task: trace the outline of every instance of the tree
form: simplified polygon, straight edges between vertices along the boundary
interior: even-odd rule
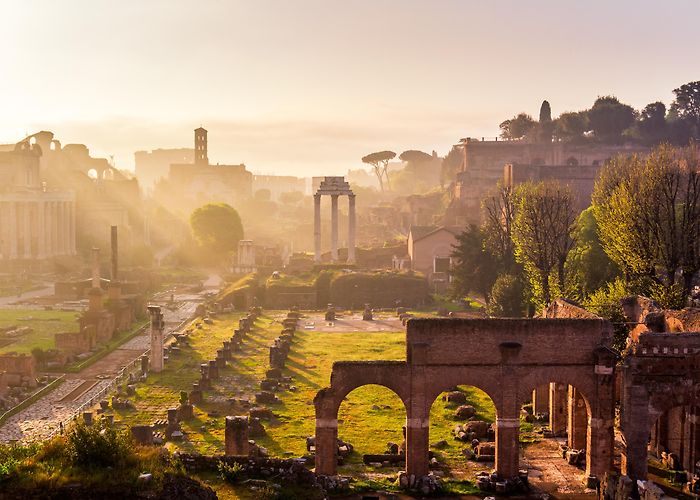
[[[199,245],[218,255],[233,251],[237,248],[238,243],[243,237],[243,229],[240,217],[237,211],[229,205],[224,203],[210,203],[196,209],[190,216],[190,223],[193,234]]]
[[[505,139],[512,140],[522,139],[524,137],[535,127],[536,123],[530,115],[523,113],[521,113],[516,116],[508,120],[506,120],[499,125],[501,132],[500,136]]]
[[[631,106],[621,103],[615,96],[604,96],[597,99],[588,113],[591,128],[594,132],[596,137],[606,142],[616,143],[621,141],[622,137],[622,132],[634,123],[636,116],[635,110]]]
[[[635,156],[618,158],[605,167],[595,185],[593,196],[594,211],[600,230],[601,241],[606,252],[625,272],[628,281],[636,277],[647,277],[666,287],[673,287],[681,278],[684,294],[689,294],[694,275],[700,270],[700,154],[696,145],[679,149],[666,144],[656,148],[645,158]],[[673,289],[669,288],[663,294],[671,293]]]
[[[655,102],[647,105],[641,112],[639,118],[638,126],[640,137],[644,142],[651,144],[656,144],[667,136],[666,115],[666,106],[661,102]]]
[[[580,301],[585,300],[589,295],[617,277],[620,273],[619,268],[606,254],[601,244],[598,234],[598,228],[592,206],[581,213],[576,221],[572,238],[577,242],[569,254],[566,264],[567,274],[566,294],[568,298]]]
[[[254,199],[258,201],[270,201],[271,199],[271,192],[269,189],[265,188],[261,188],[261,189],[256,190],[254,194]]]
[[[671,106],[670,111],[682,121],[688,125],[690,137],[700,138],[700,81],[693,81],[685,84],[678,88],[673,90],[675,95],[675,99]]]
[[[409,164],[417,165],[418,164],[429,162],[433,160],[433,156],[429,154],[419,150],[407,150],[399,155],[399,159]]]
[[[462,166],[464,155],[462,148],[458,146],[452,146],[448,154],[442,160],[440,181],[441,183],[441,187],[455,179],[456,174]]]
[[[573,193],[571,189],[554,181],[546,181],[538,183],[527,182],[518,186],[516,194],[518,200],[513,230],[513,237],[516,259],[524,265],[538,306],[545,307],[551,302],[551,291],[550,280],[552,273],[556,271],[555,276],[559,290],[563,288],[565,281],[565,264],[568,254],[574,243],[572,236],[576,213]]]
[[[454,295],[462,297],[470,293],[476,293],[484,296],[485,300],[489,302],[489,294],[497,275],[497,264],[493,255],[484,249],[484,233],[473,223],[457,236],[457,243],[453,248],[452,256],[453,260],[452,275],[453,279],[452,286]]]
[[[286,205],[293,205],[299,203],[304,198],[304,194],[300,191],[290,191],[288,192],[284,192],[280,194],[279,198],[280,202]]]
[[[384,192],[384,179],[386,179],[387,186],[387,190],[390,190],[390,183],[387,170],[389,161],[396,157],[396,153],[389,151],[381,151],[365,155],[367,156],[362,157],[362,162],[372,166],[375,174],[377,176],[380,186],[380,190]]]
[[[502,274],[497,277],[490,294],[490,299],[486,309],[489,315],[495,317],[522,317],[524,308],[524,287],[520,278],[516,276],[508,274]]]
[[[543,142],[551,142],[554,130],[554,123],[551,116],[551,108],[548,101],[544,100],[541,105],[539,116],[539,122],[538,126],[539,132],[539,140]]]
[[[515,266],[515,254],[512,236],[516,207],[516,200],[512,188],[499,181],[496,188],[487,195],[482,201],[482,229],[485,239],[485,247],[498,259],[499,267],[508,273],[513,273]]]
[[[588,111],[580,111],[578,112],[570,112],[562,113],[557,119],[555,123],[555,134],[559,139],[569,141],[576,141],[581,139],[584,137],[584,133],[589,130]]]

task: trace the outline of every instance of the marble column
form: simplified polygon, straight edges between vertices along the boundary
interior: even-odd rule
[[[52,252],[54,256],[59,255],[60,253],[59,240],[59,236],[58,213],[57,202],[51,202],[50,207],[50,214],[52,241]]]
[[[349,194],[348,197],[349,202],[348,209],[348,256],[347,260],[349,264],[354,264],[356,259],[355,250],[356,215],[355,206],[355,194]]]
[[[69,216],[70,214],[69,222],[70,226],[69,237],[69,251],[70,255],[76,255],[76,221],[75,202],[69,202]]]
[[[9,259],[16,259],[18,250],[18,242],[17,219],[17,203],[11,200],[8,204],[9,222],[9,248],[10,246],[9,255]]]
[[[92,247],[92,288],[101,289],[100,264],[99,257],[100,253],[100,249],[96,247]]]
[[[321,194],[314,194],[314,247],[315,255],[314,259],[316,263],[321,263],[321,214],[320,210],[321,202]]]
[[[45,219],[45,203],[41,201],[37,203],[37,259],[44,259],[46,256],[46,242]]]
[[[67,236],[68,228],[67,224],[66,207],[66,202],[62,201],[58,203],[59,211],[58,209],[59,221],[59,238],[60,246],[59,250],[61,255],[67,255],[67,244],[68,240]]]
[[[338,262],[338,216],[339,218],[338,209],[338,199],[339,195],[333,194],[331,198],[331,260],[334,264]]]
[[[22,216],[23,238],[23,259],[32,259],[31,242],[31,216],[30,209],[31,205],[30,202],[23,202],[22,205]]]

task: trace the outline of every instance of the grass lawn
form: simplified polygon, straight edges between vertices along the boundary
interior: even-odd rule
[[[15,325],[19,327],[31,327],[34,331],[18,338],[5,346],[5,337],[0,337],[0,353],[14,352],[21,353],[30,353],[33,348],[37,347],[47,350],[55,347],[54,336],[57,333],[73,331],[78,331],[77,321],[78,313],[70,311],[53,311],[13,309],[11,310],[0,310],[0,328]]]

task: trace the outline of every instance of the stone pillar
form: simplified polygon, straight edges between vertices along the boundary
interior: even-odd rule
[[[23,215],[22,219],[23,235],[23,255],[24,259],[32,259],[31,238],[31,209],[30,211],[31,204],[28,202],[23,202]]]
[[[117,226],[111,226],[110,232],[111,248],[111,282],[118,282],[118,230]]]
[[[100,249],[96,247],[92,247],[92,288],[97,288],[101,289],[100,266],[99,257]]]
[[[532,401],[533,413],[534,415],[541,414],[549,414],[549,385],[547,384],[536,388],[533,391]]]
[[[597,354],[595,370],[594,394],[588,397],[590,416],[588,422],[586,454],[586,473],[589,484],[593,482],[591,479],[602,480],[605,474],[613,469],[614,432],[615,416],[615,357],[610,351],[602,351]],[[644,428],[643,446],[644,466],[646,468],[649,426],[641,421],[635,421],[634,426]],[[625,405],[624,398],[621,404]],[[648,411],[648,403],[645,410]]]
[[[18,252],[18,241],[17,218],[17,202],[13,201],[8,202],[9,224],[9,259],[16,259]]]
[[[248,456],[250,449],[248,437],[248,416],[227,416],[225,419],[225,456]]]
[[[77,255],[76,242],[76,215],[75,202],[70,202],[69,206],[70,208],[70,218],[69,245],[70,255]]]
[[[406,425],[406,471],[408,475],[425,476],[429,473],[429,417],[420,415],[416,416],[407,414]]]
[[[59,255],[66,255],[65,247],[65,243],[66,239],[65,232],[66,229],[65,224],[65,214],[64,209],[63,202],[56,202],[57,232],[57,250]]]
[[[331,260],[334,264],[338,262],[338,220],[339,216],[338,211],[338,199],[339,195],[333,194],[331,197]]]
[[[519,418],[515,416],[509,417],[497,417],[495,425],[495,445],[496,449],[495,468],[497,473],[500,478],[511,478],[518,475],[519,465],[519,430],[520,422]]]
[[[321,203],[321,194],[314,194],[314,247],[315,255],[314,259],[316,263],[321,263],[321,213],[320,209]]]
[[[160,306],[147,306],[150,314],[150,339],[151,343],[150,356],[150,369],[154,372],[161,372],[164,364],[163,339],[164,322]]]
[[[337,419],[333,418],[320,418],[318,415],[316,419],[315,442],[315,471],[317,475],[335,475],[337,468]]]
[[[554,434],[556,436],[562,435],[566,430],[567,426],[567,400],[568,394],[567,385],[556,383],[550,383],[550,398],[549,423],[550,429]]]
[[[46,233],[45,226],[46,228],[45,215],[45,203],[41,200],[37,205],[37,235],[38,239],[37,258],[40,259],[44,259],[46,256]]]
[[[356,260],[355,251],[355,242],[356,222],[355,199],[355,194],[349,194],[348,197],[349,202],[348,217],[348,263],[354,264]]]
[[[588,414],[585,401],[578,390],[569,384],[568,389],[568,413],[567,426],[568,448],[575,450],[581,450],[586,448],[587,440]]]
[[[50,218],[53,256],[60,255],[59,234],[58,213],[57,202],[50,202]]]

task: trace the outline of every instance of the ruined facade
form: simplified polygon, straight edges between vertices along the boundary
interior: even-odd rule
[[[356,258],[355,251],[356,218],[355,205],[355,195],[343,177],[324,177],[314,195],[314,237],[315,263],[321,263],[321,198],[325,195],[331,197],[331,262],[335,263],[339,262],[338,245],[338,227],[339,221],[338,198],[342,196],[348,196],[348,240],[347,263],[355,263]]]
[[[0,147],[0,261],[38,261],[55,257],[72,255],[76,254],[76,212],[75,193],[69,190],[58,189],[47,184],[41,168],[42,149],[37,143],[26,140],[14,145]]]
[[[452,184],[451,201],[446,216],[446,224],[480,223],[480,204],[483,197],[503,179],[505,165],[514,164],[512,176],[514,180],[531,177],[537,181],[552,178],[571,185],[576,192],[580,187],[579,198],[585,199],[590,177],[595,169],[603,165],[605,161],[619,154],[647,153],[648,148],[628,145],[611,145],[594,143],[578,144],[563,142],[538,143],[524,140],[519,141],[482,140],[467,138],[460,142],[464,154],[461,168]]]
[[[612,326],[602,319],[543,319],[539,320],[501,319],[414,319],[407,322],[406,361],[390,362],[336,362],[333,366],[330,387],[320,390],[315,399],[316,415],[316,472],[325,475],[335,475],[337,462],[338,410],[345,396],[358,387],[369,384],[381,385],[395,392],[403,402],[406,410],[406,473],[424,477],[428,472],[430,409],[434,400],[442,393],[460,385],[472,385],[488,393],[496,408],[496,472],[500,477],[509,478],[517,476],[519,468],[519,416],[522,403],[531,399],[533,390],[551,382],[574,386],[584,400],[586,412],[586,474],[599,478],[613,466],[614,392],[613,373],[615,358],[609,347],[612,339]]]
[[[173,148],[171,149],[155,149],[151,151],[138,151],[134,153],[135,163],[135,173],[139,181],[140,186],[145,192],[150,193],[158,181],[167,177],[171,164],[191,164],[194,160],[194,148]]]

